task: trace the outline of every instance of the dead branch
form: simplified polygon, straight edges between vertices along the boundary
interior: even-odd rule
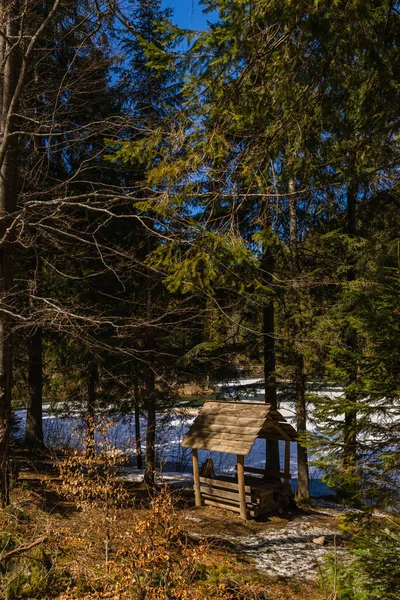
[[[44,542],[47,538],[48,537],[44,536],[24,546],[20,546],[10,551],[1,557],[0,558],[0,562],[4,562],[6,560],[19,553],[27,551],[40,544]]]

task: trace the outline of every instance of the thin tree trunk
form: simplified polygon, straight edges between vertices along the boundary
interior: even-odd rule
[[[138,470],[143,468],[143,460],[141,440],[140,415],[140,398],[139,385],[137,375],[134,378],[134,389],[135,411],[135,438],[136,446],[137,466]]]
[[[307,414],[305,398],[306,382],[304,371],[304,359],[302,355],[298,353],[296,362],[294,380],[295,384],[296,406],[296,420],[297,430],[299,434],[305,436],[307,429]],[[301,442],[297,444],[298,466],[298,488],[297,497],[299,501],[306,502],[310,499],[309,479],[308,454],[306,446]]]
[[[298,329],[295,325],[293,345],[294,343],[294,358],[295,362],[294,375],[295,398],[296,408],[296,420],[297,430],[301,437],[305,438],[307,429],[307,414],[305,394],[306,392],[306,380],[304,370],[304,357],[296,342],[296,338],[298,334]],[[298,253],[297,205],[296,188],[295,180],[292,176],[289,181],[288,189],[289,193],[290,233],[290,246],[292,267],[291,268],[293,298],[295,306],[298,304],[297,299],[297,295],[298,280],[300,271]],[[299,501],[306,502],[310,499],[309,482],[308,455],[306,446],[300,441],[297,448],[298,478],[298,489],[297,496]]]
[[[357,440],[356,438],[357,416],[357,411],[355,407],[357,400],[356,394],[350,389],[357,383],[357,364],[354,356],[357,351],[358,347],[357,335],[355,330],[351,329],[346,341],[349,352],[351,356],[349,362],[350,366],[346,390],[346,399],[347,407],[345,411],[344,422],[344,465],[351,468],[355,467],[356,459]],[[358,190],[358,186],[349,186],[347,193],[347,233],[354,236],[357,234],[356,217],[356,202]],[[356,280],[356,271],[351,259],[351,266],[348,272],[347,279],[348,283]]]
[[[2,505],[9,504],[8,468],[11,406],[12,368],[11,323],[8,314],[0,310],[0,501]],[[0,239],[7,235],[7,216],[15,211],[17,203],[17,156],[16,138],[7,136],[6,140],[4,159],[0,169]],[[7,126],[10,134],[15,130],[15,116],[8,117],[8,112],[15,93],[19,64],[17,48],[11,49],[8,44],[2,43],[0,61],[3,70],[0,82],[0,140],[4,137]],[[0,294],[2,298],[1,305],[6,308],[9,300],[7,295],[12,286],[13,281],[12,262],[12,247],[10,238],[0,247]],[[0,15],[2,32],[12,44],[18,34],[17,12],[15,4],[10,6],[8,0],[0,0]]]
[[[155,443],[156,421],[155,383],[154,373],[150,367],[148,366],[146,392],[147,416],[146,443],[145,469],[144,480],[147,485],[153,486],[155,481]]]
[[[43,443],[42,400],[43,378],[42,374],[43,368],[43,354],[42,327],[37,327],[28,340],[28,383],[29,403],[27,409],[26,423],[24,441],[24,446],[32,448],[37,447],[41,447]]]
[[[277,390],[275,372],[276,368],[275,349],[275,329],[274,302],[271,295],[269,303],[264,305],[263,310],[263,346],[264,368],[265,392],[265,402],[271,404],[275,409],[277,406]],[[266,461],[265,466],[266,470],[280,472],[279,442],[276,440],[266,440]],[[274,257],[269,247],[263,250],[262,265],[264,282],[268,285],[272,285],[272,275],[275,265]],[[265,210],[264,225],[265,229],[270,229],[270,223],[269,206]]]
[[[155,347],[154,330],[149,327],[147,331],[147,347],[149,351],[148,364],[145,370],[146,392],[147,418],[146,441],[145,471],[144,478],[145,483],[149,486],[153,486],[155,482],[155,476],[156,464],[155,457],[156,415],[155,375],[153,368],[153,352]],[[153,292],[150,279],[146,279],[146,306],[147,318],[150,324],[154,312],[153,301]],[[149,256],[154,248],[154,238],[150,235],[147,240],[147,252]]]

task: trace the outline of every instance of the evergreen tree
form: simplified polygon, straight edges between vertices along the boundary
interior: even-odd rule
[[[171,221],[178,213],[180,222],[186,221],[185,241],[179,229],[174,240],[159,250],[159,259],[169,272],[168,285],[184,291],[195,285],[212,295],[235,273],[231,285],[265,308],[285,297],[292,326],[264,324],[264,337],[276,338],[281,326],[286,332],[297,393],[298,426],[301,433],[305,427],[305,376],[313,367],[318,374],[336,373],[336,381],[345,386],[345,394],[336,407],[336,416],[340,414],[342,470],[356,473],[359,443],[358,404],[366,392],[360,384],[359,374],[364,348],[356,326],[353,291],[362,279],[360,217],[363,204],[395,180],[398,122],[396,118],[398,66],[397,45],[399,29],[397,11],[390,2],[310,3],[299,5],[288,2],[224,2],[215,0],[202,3],[207,10],[218,10],[219,20],[196,38],[188,55],[189,74],[184,88],[185,106],[164,136],[173,140],[160,161],[155,164],[148,181],[164,189],[163,203],[156,198],[152,207],[165,213],[167,196]],[[318,323],[332,319],[337,346],[331,354],[327,337],[323,343],[326,362],[322,368],[309,358],[318,341],[307,334],[318,335],[318,324],[302,317],[307,296],[321,300]],[[298,215],[303,214],[304,251],[310,253],[312,241],[322,236],[337,254],[299,263]],[[303,496],[307,496],[307,455],[300,452],[299,472],[303,472]],[[166,64],[165,55],[154,45],[146,50],[153,63]],[[318,286],[324,288],[324,294],[303,292]],[[289,270],[286,258],[285,240],[290,252]],[[169,61],[179,61],[172,54]]]
[[[171,14],[171,10],[162,8],[160,0],[136,0],[130,3],[129,26],[130,36],[123,31],[120,42],[123,50],[122,64],[120,68],[120,88],[125,101],[125,109],[134,125],[134,129],[128,129],[125,133],[125,140],[119,140],[114,159],[131,166],[125,174],[128,181],[140,190],[141,186],[148,189],[137,195],[138,204],[134,214],[139,210],[145,226],[140,235],[139,252],[144,263],[159,244],[158,227],[152,212],[147,209],[149,190],[147,186],[147,172],[157,159],[159,140],[150,152],[135,152],[136,147],[144,147],[151,133],[156,135],[162,121],[167,119],[172,107],[177,105],[178,100],[175,90],[177,76],[167,71],[156,71],[149,65],[145,50],[148,45],[164,48],[166,41],[162,27]],[[160,395],[156,388],[156,373],[160,371],[156,358],[158,352],[162,351],[162,338],[152,325],[153,321],[162,318],[161,303],[168,302],[159,276],[154,269],[144,268],[138,278],[136,274],[134,285],[140,287],[138,307],[142,319],[149,326],[143,325],[141,348],[144,359],[135,366],[135,399],[136,423],[138,423],[137,413],[139,404],[143,404],[147,413],[145,480],[148,485],[153,485],[155,471],[156,409],[159,405]],[[138,240],[129,235],[132,244],[138,247]]]

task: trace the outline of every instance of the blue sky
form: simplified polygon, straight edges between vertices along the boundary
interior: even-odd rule
[[[190,29],[205,29],[207,25],[207,21],[213,21],[213,12],[206,15],[202,14],[202,9],[197,0],[163,0],[162,6],[174,9],[173,21],[180,27]]]

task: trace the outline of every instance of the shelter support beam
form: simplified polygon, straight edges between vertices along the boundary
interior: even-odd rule
[[[237,455],[237,466],[238,484],[239,498],[240,516],[243,520],[247,521],[246,498],[245,488],[244,467],[244,455]]]
[[[201,507],[202,503],[201,499],[200,480],[199,472],[198,451],[196,447],[192,449],[193,472],[194,482],[195,504],[196,507]]]

